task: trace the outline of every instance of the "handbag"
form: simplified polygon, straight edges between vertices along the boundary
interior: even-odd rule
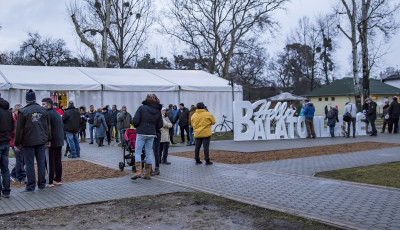
[[[351,107],[351,111],[350,112],[346,112],[343,116],[343,120],[346,122],[347,122],[351,121],[352,117],[351,115],[352,109],[352,107],[354,106],[350,105]]]

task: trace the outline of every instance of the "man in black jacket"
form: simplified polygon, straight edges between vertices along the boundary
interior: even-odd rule
[[[0,97],[0,167],[2,178],[0,181],[0,196],[2,192],[3,197],[8,198],[10,195],[11,190],[10,189],[10,182],[9,161],[9,149],[11,137],[11,133],[14,129],[14,122],[12,117],[12,113],[9,110],[9,103]]]
[[[102,112],[104,116],[106,124],[107,124],[107,127],[111,127],[111,117],[107,108],[108,107],[106,107],[102,109]],[[110,129],[106,129],[106,140],[108,141],[108,145],[110,145],[111,141],[111,131]]]
[[[49,98],[43,98],[42,101],[42,106],[47,109],[48,116],[50,121],[52,137],[51,144],[49,148],[49,161],[48,163],[49,167],[48,172],[49,178],[49,182],[48,187],[53,187],[55,183],[57,185],[62,184],[61,179],[62,181],[62,166],[61,155],[62,147],[64,143],[64,134],[63,125],[61,117],[57,111],[53,109],[53,101]]]
[[[36,103],[36,96],[32,89],[26,93],[26,101],[27,105],[19,111],[19,113],[15,137],[15,150],[23,152],[26,164],[27,183],[25,191],[31,192],[35,190],[36,178],[34,167],[34,162],[36,157],[38,173],[38,188],[42,190],[46,187],[45,172],[45,146],[50,147],[51,137],[50,121],[46,109]]]
[[[173,123],[175,124],[177,121],[178,119],[179,121],[179,122],[181,137],[182,142],[180,143],[185,143],[185,140],[184,131],[186,131],[188,143],[189,143],[189,111],[186,107],[185,108],[183,103],[181,103],[180,106],[180,108],[176,117]]]
[[[371,125],[371,129],[372,128],[370,136],[377,136],[377,130],[375,125],[376,115],[376,109],[377,105],[371,98],[367,98],[366,101],[366,102],[368,105],[368,110],[366,116],[368,120]]]
[[[172,108],[173,110],[173,105],[171,104],[170,103],[166,111],[166,115],[171,123],[174,121],[173,117],[173,113]],[[171,144],[176,144],[173,139],[174,135],[174,127],[170,127],[172,128],[169,128],[169,132],[170,140]]]
[[[389,121],[388,130],[391,134],[393,129],[393,133],[397,133],[398,127],[399,118],[400,114],[400,104],[398,103],[398,99],[395,95],[393,98],[393,102],[390,105],[388,111],[389,109],[388,115],[389,113]],[[394,131],[393,128],[393,123],[394,125]]]
[[[109,130],[111,132],[111,136],[115,127],[115,135],[116,141],[118,144],[119,140],[119,134],[118,123],[117,116],[120,111],[118,110],[117,109],[117,105],[113,105],[112,107],[111,114],[111,126]]]
[[[78,135],[80,128],[80,115],[79,110],[75,108],[74,103],[70,101],[67,109],[64,113],[62,117],[62,119],[64,126],[68,143],[70,147],[71,151],[71,155],[69,155],[69,158],[73,158],[80,157],[80,150],[79,139]]]

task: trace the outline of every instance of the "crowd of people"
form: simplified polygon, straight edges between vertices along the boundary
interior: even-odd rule
[[[381,133],[385,133],[386,126],[388,126],[388,133],[398,133],[400,130],[399,120],[400,114],[400,105],[396,96],[394,96],[391,103],[387,98],[384,103],[383,112],[381,117],[383,120],[383,125]],[[377,118],[377,103],[370,98],[366,98],[362,107],[362,113],[363,117],[362,119],[366,124],[366,133],[372,136],[377,136],[378,132],[376,128],[375,122]],[[343,121],[347,123],[347,128],[343,125],[343,129],[346,138],[349,138],[352,133],[353,138],[356,138],[356,127],[357,113],[358,113],[356,105],[350,102],[345,103]],[[305,100],[298,116],[305,116],[305,121],[307,133],[307,138],[315,138],[316,136],[314,129],[313,118],[314,118],[315,108],[313,104],[309,100]],[[329,110],[327,106],[325,108],[325,117],[327,120],[327,125],[329,129],[331,137],[335,138],[335,127],[339,120],[339,112],[337,104],[336,106],[331,106]],[[292,105],[292,109],[296,110]]]
[[[149,94],[133,116],[128,111],[125,105],[119,111],[116,105],[95,109],[92,104],[87,112],[85,106],[76,108],[73,101],[68,102],[68,106],[62,110],[57,103],[53,102],[51,98],[43,98],[40,106],[36,100],[36,93],[30,89],[26,94],[26,106],[17,103],[12,109],[9,103],[0,96],[0,166],[2,178],[0,185],[1,195],[7,199],[10,195],[10,180],[26,184],[25,192],[33,192],[37,186],[40,190],[62,184],[62,149],[66,141],[66,151],[64,155],[70,158],[79,158],[81,154],[80,143],[86,142],[86,130],[89,126],[90,144],[97,143],[98,147],[104,146],[104,140],[110,145],[113,135],[117,143],[121,140],[122,148],[127,144],[124,138],[125,130],[135,127],[136,137],[135,157],[136,173],[132,176],[134,180],[138,178],[150,179],[151,175],[160,175],[159,164],[172,164],[167,160],[169,144],[175,144],[173,137],[176,133],[176,124],[180,127],[182,143],[185,143],[185,131],[187,136],[188,145],[196,144],[195,153],[195,164],[202,164],[199,154],[201,146],[203,146],[206,165],[212,165],[209,155],[210,138],[212,134],[211,127],[215,123],[215,119],[206,109],[205,105],[201,101],[189,110],[181,103],[179,109],[171,104],[168,108],[164,108],[155,94]],[[16,161],[15,165],[10,174],[9,167],[9,153],[11,147]],[[141,157],[142,149],[144,149],[145,157],[145,169],[142,175],[142,161]],[[156,168],[152,171],[152,154],[154,154]],[[37,182],[35,170],[35,158],[37,165]]]

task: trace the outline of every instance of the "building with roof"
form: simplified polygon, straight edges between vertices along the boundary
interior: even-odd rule
[[[383,82],[390,85],[395,87],[400,88],[400,74],[398,73],[396,74],[394,74],[384,79],[383,78]]]
[[[222,115],[226,115],[232,121],[232,88],[227,80],[203,71],[185,70],[160,70],[138,69],[93,68],[75,67],[57,67],[0,65],[0,95],[14,105],[18,103],[25,104],[25,90],[32,89],[36,91],[37,101],[41,102],[42,98],[49,97],[63,105],[67,105],[67,101],[74,101],[76,106],[85,106],[94,105],[96,109],[106,105],[116,104],[120,109],[123,104],[127,106],[128,111],[133,115],[148,93],[154,93],[159,97],[162,104],[166,107],[170,104],[184,103],[189,108],[199,102],[203,102],[215,117],[218,123],[222,119]],[[234,85],[234,100],[243,100],[242,87]]]
[[[338,106],[340,116],[343,115],[344,107],[347,102],[355,103],[354,90],[354,85],[353,78],[344,78],[335,81],[328,85],[325,85],[319,88],[315,89],[306,95],[315,106],[317,116],[325,116],[325,106]],[[370,79],[370,97],[377,103],[378,107],[377,109],[379,113],[382,113],[382,106],[383,108],[385,97],[392,101],[392,97],[400,95],[400,88],[395,87],[393,86],[374,79]],[[362,83],[359,84],[362,86]],[[364,101],[364,98],[361,99]]]

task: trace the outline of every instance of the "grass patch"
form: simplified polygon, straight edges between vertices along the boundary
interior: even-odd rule
[[[332,179],[348,181],[368,184],[386,186],[391,187],[400,188],[400,162],[395,162],[393,163],[388,163],[369,166],[353,168],[337,170],[317,173],[315,176],[320,177]]]
[[[210,156],[212,161],[229,164],[246,164],[263,162],[290,159],[336,154],[342,154],[369,150],[382,149],[396,147],[400,147],[400,144],[392,143],[370,142],[359,142],[357,143],[353,143],[312,147],[288,149],[267,151],[259,152],[247,153],[237,152],[218,150],[210,150]],[[189,158],[193,158],[195,153],[191,152],[174,153],[169,153],[172,155]],[[203,156],[202,150],[199,157]]]

